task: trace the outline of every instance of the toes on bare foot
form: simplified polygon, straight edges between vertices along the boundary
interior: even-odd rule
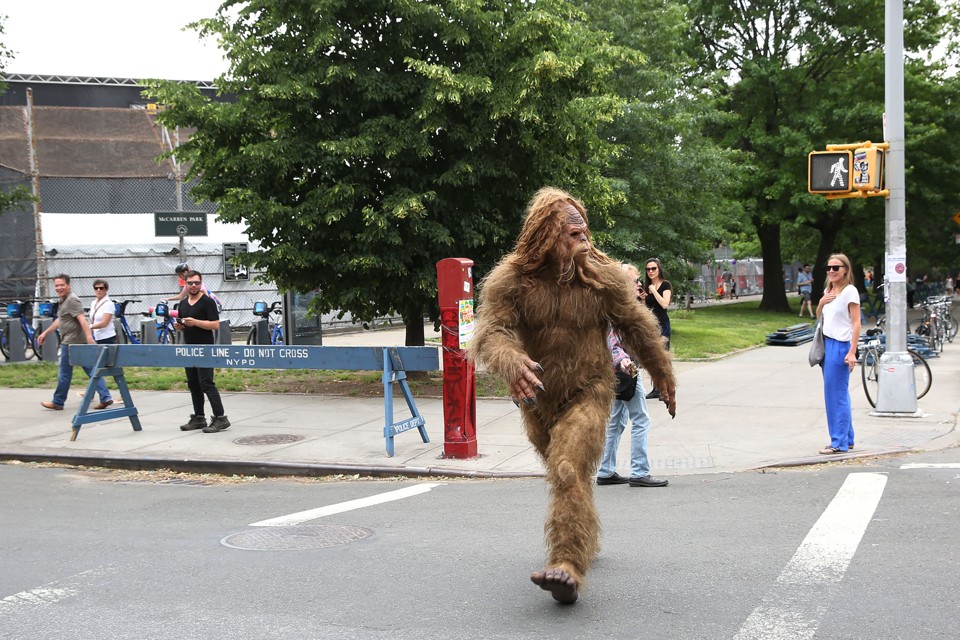
[[[578,598],[578,592],[575,580],[568,572],[562,569],[557,568],[544,571],[534,572],[530,577],[531,581],[538,585],[543,589],[551,592],[552,597],[559,602],[570,604],[574,603]]]

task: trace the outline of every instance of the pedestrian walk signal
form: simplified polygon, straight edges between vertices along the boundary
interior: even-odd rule
[[[853,162],[853,186],[862,191],[875,191],[882,188],[883,178],[884,151],[877,147],[872,146],[858,148],[854,151]]]
[[[853,153],[847,150],[841,151],[815,151],[808,154],[808,191],[813,194],[824,194],[847,193],[853,191],[852,180],[854,176]]]

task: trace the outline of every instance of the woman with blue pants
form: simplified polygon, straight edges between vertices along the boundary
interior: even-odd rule
[[[827,286],[817,308],[817,317],[821,318],[825,347],[825,353],[822,365],[824,384],[824,396],[830,444],[818,452],[825,455],[849,452],[854,446],[854,434],[849,387],[850,373],[857,364],[857,349],[860,331],[860,310],[859,293],[854,285],[850,260],[843,254],[836,253],[829,257],[827,267]]]

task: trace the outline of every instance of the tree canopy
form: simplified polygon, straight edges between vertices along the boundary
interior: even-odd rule
[[[873,202],[830,202],[806,194],[806,153],[830,143],[882,139],[884,6],[882,0],[858,0],[840,5],[814,0],[764,0],[722,5],[704,0],[691,2],[694,27],[691,43],[704,69],[726,75],[725,107],[734,117],[732,125],[717,132],[724,145],[750,154],[753,168],[738,178],[739,194],[758,235],[766,274],[761,309],[786,310],[788,305],[780,273],[784,261],[781,249],[782,229],[799,223],[822,234],[817,248],[820,258],[834,249],[838,233],[865,218],[883,220],[882,200],[874,197]],[[937,45],[949,32],[949,13],[935,0],[912,0],[905,3],[905,50],[917,54]],[[907,128],[908,147],[915,132]]]
[[[217,81],[219,91],[237,96],[231,103],[207,100],[193,86],[151,82],[150,94],[168,106],[159,117],[165,125],[196,129],[176,154],[191,163],[191,173],[203,177],[196,193],[217,203],[221,220],[246,223],[249,236],[261,247],[249,257],[283,289],[317,290],[314,311],[340,310],[363,320],[398,311],[407,323],[407,344],[422,344],[422,316],[436,316],[436,261],[453,256],[474,258],[478,277],[513,245],[527,200],[546,184],[568,189],[589,204],[594,218],[605,216],[616,196],[602,172],[620,150],[615,142],[599,136],[600,125],[614,121],[626,104],[610,87],[616,71],[639,62],[636,54],[590,26],[579,9],[562,1],[485,0],[393,2],[382,0],[229,0],[213,18],[197,23],[201,34],[218,38],[229,60],[229,72]]]

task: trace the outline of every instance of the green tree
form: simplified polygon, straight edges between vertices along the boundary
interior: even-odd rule
[[[22,186],[18,186],[11,189],[8,185],[4,185],[0,184],[0,217],[10,210],[20,207],[35,200],[30,190]],[[9,60],[14,57],[13,52],[8,49],[2,42],[2,37],[4,33],[4,23],[6,19],[6,15],[0,15],[0,73],[1,75]],[[4,93],[7,85],[0,79],[0,94]]]
[[[759,237],[766,276],[761,310],[788,311],[788,302],[780,274],[782,267],[781,228],[795,224],[800,213],[799,204],[810,204],[812,211],[804,212],[803,222],[825,234],[818,253],[848,224],[850,215],[874,203],[829,203],[798,200],[805,190],[806,154],[830,141],[852,141],[867,122],[874,133],[863,139],[878,140],[882,135],[879,124],[880,114],[871,114],[856,131],[849,129],[862,88],[858,71],[863,60],[883,48],[883,0],[856,0],[842,5],[821,0],[765,0],[728,4],[699,0],[690,3],[696,37],[692,47],[707,70],[725,74],[729,84],[724,94],[729,112],[735,115],[734,125],[721,131],[723,143],[752,155],[753,169],[741,179],[741,197]],[[913,0],[905,3],[905,46],[908,51],[927,50],[939,42],[948,19],[936,0]]]
[[[629,101],[623,115],[604,129],[624,150],[608,172],[623,197],[611,211],[612,226],[598,237],[612,254],[640,263],[653,256],[660,257],[672,279],[682,288],[684,279],[694,277],[695,267],[708,261],[708,253],[726,226],[743,215],[738,202],[730,198],[737,170],[737,154],[721,147],[707,134],[727,118],[717,108],[711,85],[716,78],[702,74],[691,56],[685,51],[684,36],[691,26],[684,5],[672,0],[594,0],[582,3],[594,24],[614,35],[615,42],[642,53],[645,64],[622,69],[616,76],[616,91]]]
[[[169,106],[160,117],[166,125],[196,129],[178,153],[202,179],[196,193],[217,203],[221,220],[246,223],[249,236],[261,246],[249,258],[282,288],[303,291],[318,289],[314,312],[338,309],[363,320],[398,311],[407,325],[407,344],[423,344],[422,316],[437,317],[435,262],[447,256],[474,258],[477,279],[513,245],[525,205],[536,189],[548,184],[568,189],[589,203],[594,219],[605,216],[616,196],[601,171],[619,151],[616,144],[598,135],[598,127],[620,115],[624,103],[610,88],[611,77],[619,67],[637,63],[634,54],[588,26],[581,11],[563,1],[483,0],[395,2],[384,0],[228,0],[215,17],[198,23],[201,35],[218,37],[230,64],[229,72],[217,81],[220,91],[237,96],[234,102],[207,101],[192,87],[155,81],[149,94]]]

